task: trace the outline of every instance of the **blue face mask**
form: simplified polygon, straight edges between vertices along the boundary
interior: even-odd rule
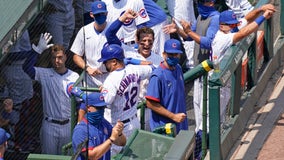
[[[97,125],[97,124],[101,123],[102,120],[104,116],[104,109],[100,109],[95,112],[88,112],[86,116],[89,123],[93,125]]]
[[[95,16],[94,21],[100,25],[101,25],[106,21],[107,17],[106,15],[98,15],[100,16]]]
[[[166,60],[167,64],[171,66],[176,66],[179,62],[179,58],[172,57],[168,57]]]
[[[207,18],[213,11],[215,11],[217,10],[213,7],[206,6],[202,4],[198,4],[198,11],[202,18],[203,19]]]

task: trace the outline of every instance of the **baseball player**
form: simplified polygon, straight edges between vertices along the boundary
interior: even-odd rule
[[[74,153],[78,152],[80,153],[77,159],[83,160],[86,159],[94,159],[109,160],[111,157],[110,149],[113,144],[120,146],[124,146],[126,143],[126,138],[123,133],[124,125],[121,121],[117,121],[114,127],[103,117],[104,113],[104,109],[107,104],[105,102],[101,93],[92,93],[88,95],[84,94],[81,90],[75,88],[72,89],[72,93],[79,97],[84,97],[83,100],[87,107],[88,112],[80,122],[76,126],[73,131],[72,144]],[[87,140],[85,144],[81,144],[86,140]],[[88,153],[88,155],[85,154]]]
[[[148,22],[142,24],[142,26],[150,27],[153,31],[154,30],[155,35],[153,44],[152,48],[152,52],[162,56],[164,44],[166,40],[170,39],[170,35],[163,32],[163,27],[168,24],[167,16],[164,10],[152,0],[143,0],[144,4],[150,19]]]
[[[164,50],[165,50],[163,54],[164,60],[157,69],[154,70],[151,76],[148,86],[147,92],[145,97],[147,107],[151,109],[150,127],[152,131],[156,128],[164,125],[167,123],[176,123],[176,131],[178,134],[180,130],[188,130],[188,123],[186,117],[186,105],[184,87],[183,73],[180,65],[178,64],[180,56],[183,53],[181,49],[181,45],[179,41],[175,39],[171,39],[165,42]]]
[[[103,62],[107,69],[110,73],[104,82],[102,88],[102,92],[104,95],[105,102],[110,105],[108,105],[110,112],[105,113],[105,117],[113,126],[120,119],[124,124],[125,127],[123,132],[127,138],[129,137],[135,129],[140,129],[140,124],[139,120],[137,116],[137,106],[139,95],[140,81],[147,78],[152,71],[151,67],[147,65],[132,65],[130,64],[125,66],[123,62],[124,57],[123,50],[119,45],[115,44],[110,44],[102,49],[101,58],[97,61]],[[122,147],[114,146],[112,148],[111,154],[114,155],[120,151]]]
[[[100,52],[104,45],[107,41],[105,36],[105,32],[109,25],[108,21],[106,21],[107,11],[106,4],[101,1],[97,1],[92,3],[92,12],[90,12],[90,15],[95,21],[81,28],[77,34],[75,39],[70,50],[74,53],[73,59],[75,64],[81,69],[85,69],[88,74],[87,75],[86,79],[84,79],[88,87],[97,87],[101,86],[107,75],[103,64],[96,61],[100,58]]]
[[[219,21],[220,25],[219,29],[212,43],[212,57],[216,57],[213,61],[219,63],[222,59],[227,49],[252,33],[256,31],[263,21],[270,18],[275,11],[274,5],[268,4],[263,6],[248,13],[244,18],[239,21],[236,17],[236,14],[232,11],[226,10],[228,11],[223,11],[220,15]],[[224,121],[226,112],[226,107],[230,98],[230,94],[231,82],[229,78],[227,85],[221,88],[220,93],[220,109],[221,123]],[[231,30],[237,26],[240,31],[231,33]],[[264,12],[262,16],[259,16],[261,12]],[[244,26],[244,24],[248,24]]]
[[[143,27],[136,30],[136,43],[138,44],[138,48],[137,50],[139,54],[136,54],[142,57],[142,59],[152,62],[152,65],[156,68],[158,67],[163,60],[162,56],[159,55],[161,54],[155,54],[152,50],[154,43],[154,32],[151,28],[147,27]],[[149,81],[150,80],[146,79],[142,81],[141,82],[140,87],[140,91],[139,96],[141,100],[141,101],[145,100],[145,96],[147,91],[147,88]],[[145,119],[145,130],[150,130],[150,110],[149,108],[145,108],[144,121]],[[138,110],[138,114],[137,112],[138,117],[140,117],[140,110]]]
[[[135,32],[138,26],[150,20],[144,5],[143,0],[137,0],[133,1],[125,0],[103,0],[106,4],[109,12],[108,15],[108,19],[111,23],[112,22],[118,19],[127,9],[132,9],[135,13],[139,13],[138,14],[137,18],[128,21],[124,23],[122,28],[119,30],[118,35],[119,39],[123,41],[126,44],[132,47],[134,47],[135,41]]]
[[[38,81],[41,85],[43,104],[43,117],[41,131],[40,136],[42,153],[47,154],[61,154],[62,146],[70,142],[71,136],[70,130],[71,126],[70,120],[71,116],[71,100],[66,90],[67,85],[72,82],[74,82],[80,77],[77,73],[70,70],[66,68],[65,63],[67,58],[64,47],[60,45],[54,45],[51,49],[51,61],[53,68],[48,68],[34,67],[38,53],[39,53],[48,48],[52,46],[47,43],[52,39],[50,33],[46,33],[41,36],[38,46],[32,45],[33,48],[37,53],[33,53],[28,62],[24,67],[24,71],[33,79]]]
[[[195,16],[194,9],[193,0],[165,0],[166,2],[169,13],[174,19],[178,21],[183,19],[184,20],[193,24],[196,22],[196,18]],[[181,38],[186,55],[187,59],[186,67],[189,69],[194,67],[193,51],[194,47],[194,41],[185,41]]]
[[[219,12],[215,8],[215,0],[198,0],[198,8],[199,14],[196,23],[192,24],[183,20],[179,21],[181,26],[177,28],[178,24],[172,23],[173,27],[173,31],[177,31],[179,35],[180,35],[186,40],[190,41],[194,41],[194,53],[193,51],[194,66],[198,65],[203,61],[210,58],[211,44],[219,27]],[[201,146],[202,142],[201,138],[202,132],[202,117],[203,95],[203,86],[202,77],[195,79],[194,84],[194,91],[193,102],[195,118],[196,128],[195,127],[196,135],[196,145],[194,153],[196,159],[199,159],[201,156]],[[166,28],[169,33],[172,28],[168,27],[170,28]]]
[[[151,62],[151,63],[155,68],[160,64],[163,59],[160,55],[153,53],[152,51],[154,40],[154,32],[151,28],[147,27],[143,27],[136,30],[136,42],[138,45],[137,51],[138,53],[132,55],[131,57],[139,60]],[[124,21],[135,17],[136,13],[133,11],[128,9],[124,14],[111,24],[111,26],[107,29],[106,33],[106,37],[107,37],[109,43],[121,45],[121,43],[119,39],[116,35],[116,33],[122,25]],[[140,89],[141,89],[139,96],[141,100],[139,101],[143,101],[145,95],[148,82],[147,78],[146,80],[141,81]],[[146,109],[145,114],[145,129],[149,131],[149,111],[150,110]],[[138,117],[140,117],[140,110],[138,110]],[[124,55],[127,56],[131,56],[128,54]]]

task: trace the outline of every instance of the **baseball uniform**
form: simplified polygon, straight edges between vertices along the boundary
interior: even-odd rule
[[[152,0],[143,0],[144,4],[150,19],[149,21],[141,25],[149,27],[153,30],[155,34],[154,41],[152,49],[152,53],[153,52],[157,54],[162,55],[162,54],[164,47],[165,46],[163,46],[166,40],[170,39],[170,35],[163,32],[163,27],[168,24],[167,16],[164,10],[157,4]]]
[[[42,87],[43,107],[43,118],[41,131],[40,136],[41,134],[41,141],[42,153],[49,154],[57,154],[57,155],[61,154],[62,146],[70,142],[71,136],[71,125],[70,121],[71,115],[71,100],[69,96],[66,92],[67,84],[74,82],[79,78],[79,75],[75,72],[68,70],[65,74],[61,75],[56,72],[53,68],[45,68],[35,67],[35,79],[40,83]]]
[[[147,92],[145,98],[158,102],[168,110],[173,113],[186,113],[186,108],[185,97],[184,86],[183,73],[180,65],[176,65],[174,70],[167,69],[162,62],[159,67],[153,71],[148,85]],[[150,127],[152,131],[156,128],[164,125],[167,123],[174,123],[176,124],[176,128],[177,134],[181,129],[188,130],[188,124],[187,119],[180,123],[175,123],[175,122],[168,118],[162,116],[153,111],[152,110],[150,120]]]
[[[109,27],[109,23],[107,23],[107,25],[105,29],[101,32],[96,31],[94,28],[94,24],[92,24],[96,22],[93,22],[81,28],[77,34],[75,39],[70,50],[75,54],[76,54],[83,57],[85,54],[85,57],[87,65],[93,68],[97,68],[103,72],[104,74],[93,76],[89,76],[91,75],[87,74],[87,79],[85,79],[86,82],[89,87],[97,87],[101,85],[107,76],[107,73],[105,67],[101,62],[97,62],[97,61],[101,56],[101,50],[103,46],[107,41],[105,35],[105,33],[108,27]]]
[[[231,47],[233,44],[233,38],[235,34],[236,33],[227,33],[227,34],[219,30],[218,30],[212,42],[212,57],[215,57],[212,62],[217,61],[216,63],[220,63],[220,62],[223,58],[227,49]],[[231,89],[230,91],[231,85],[231,78],[230,78],[224,87],[221,87],[220,92],[220,116],[221,123],[224,122],[226,114],[226,111],[227,105],[231,96],[230,97]],[[244,18],[243,18],[239,20],[242,25],[237,28],[240,29],[246,25],[247,24],[247,20]],[[212,71],[208,74],[211,75],[213,71]]]
[[[90,125],[92,124],[88,123],[86,118],[83,118],[83,120],[77,124],[73,131],[72,142],[73,152],[76,153],[79,144],[80,144],[85,141],[88,136],[89,138],[88,148],[87,149],[84,145],[81,151],[84,152],[88,149],[88,150],[92,150],[92,149],[106,141],[111,135],[112,129],[112,127],[109,122],[104,119],[102,121],[98,126]],[[106,160],[110,159],[110,150],[104,154],[100,159],[101,160]],[[84,160],[85,158],[81,155],[80,155],[77,160]]]
[[[140,81],[144,79],[149,78],[148,77],[152,71],[151,67],[147,65],[143,66],[139,65],[126,65],[125,68],[113,71],[109,75],[104,82],[102,91],[104,94],[105,103],[110,104],[105,110],[105,118],[114,126],[119,119],[124,123],[124,128],[123,132],[127,138],[133,133],[134,129],[140,129],[140,124],[139,120],[137,116],[137,106],[139,98]],[[118,153],[122,148],[118,146],[112,146],[112,155]]]
[[[131,20],[128,22],[123,24],[123,27],[119,30],[117,34],[119,38],[120,39],[125,43],[130,44],[128,45],[133,46],[135,42],[135,33],[138,25],[140,25],[148,21],[149,21],[149,17],[142,0],[137,0],[133,1],[127,0],[121,0],[117,2],[113,0],[101,0],[106,3],[108,11],[108,14],[107,19],[111,22],[116,21],[118,17],[122,15],[124,11],[128,9],[132,9],[134,12],[138,13],[138,17],[133,20]]]

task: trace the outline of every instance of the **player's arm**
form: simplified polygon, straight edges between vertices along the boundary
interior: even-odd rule
[[[79,54],[74,54],[73,56],[73,60],[74,62],[79,68],[84,69],[86,68],[86,64],[82,56],[78,55]]]
[[[88,150],[88,155],[89,159],[99,159],[109,150],[110,150],[111,147],[113,143],[111,139],[108,139],[101,144],[97,146],[95,146],[92,150]]]
[[[179,35],[185,39],[188,37],[188,36],[181,27],[182,27],[180,24],[180,26],[176,24],[180,22],[177,21],[176,23],[176,19],[172,18],[172,23],[164,26],[163,28],[163,32],[167,34],[175,33],[175,32],[179,34]]]
[[[191,30],[191,24],[185,21],[186,20],[181,20],[180,23],[181,24],[183,28],[183,32],[188,36],[186,37],[189,37],[199,44],[200,44],[200,39],[201,39],[200,35],[199,35]],[[185,38],[184,36],[183,38]]]
[[[112,127],[112,132],[109,138],[106,140],[101,144],[97,146],[91,150],[89,150],[89,158],[94,159],[98,159],[102,157],[110,148],[112,145],[113,144],[120,146],[124,146],[126,143],[126,138],[124,134],[122,133],[124,126],[124,124],[120,121],[119,120],[113,128]]]
[[[124,146],[126,143],[126,138],[124,134],[123,133],[124,125],[119,119],[118,121],[114,127],[113,126],[112,133],[109,139],[116,145],[120,146]]]
[[[52,35],[48,34],[50,33],[40,34],[40,39],[38,43],[38,45],[33,44],[32,47],[33,48],[22,67],[25,72],[33,79],[35,78],[35,71],[34,66],[37,60],[38,55],[42,53],[45,50],[54,45],[52,44],[48,44],[52,38]]]
[[[121,41],[119,39],[116,34],[117,34],[118,31],[124,22],[126,22],[137,17],[137,15],[133,10],[129,9],[125,11],[117,20],[113,22],[107,30],[105,34],[107,39],[107,42],[110,44],[116,44],[121,45]]]
[[[183,121],[186,117],[187,116],[183,113],[176,113],[178,114],[173,113],[168,110],[158,102],[154,100],[152,100],[148,97],[146,97],[146,103],[147,107],[151,109],[153,111],[161,115],[162,116],[166,117],[174,121],[175,122],[179,123]]]
[[[83,58],[82,57],[82,56],[75,54],[74,53],[73,59],[74,63],[80,68],[84,70],[85,68],[86,70],[86,71],[89,75],[94,76],[98,74],[102,74],[102,72],[97,68],[93,68],[89,66],[87,66]]]
[[[272,16],[275,11],[276,10],[266,10],[263,14],[263,15],[258,17],[254,22],[250,23],[246,26],[244,27],[236,33],[235,34],[233,38],[233,42],[234,44],[238,42],[243,39],[243,38],[256,31],[263,21],[272,17]]]
[[[245,18],[248,22],[249,23],[253,22],[261,13],[267,11],[265,10],[270,10],[275,12],[275,7],[271,4],[266,4],[264,5],[259,8],[253,10],[246,15]]]

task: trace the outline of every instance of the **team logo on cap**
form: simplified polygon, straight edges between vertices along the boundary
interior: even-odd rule
[[[232,18],[235,19],[236,19],[236,14],[232,14]]]
[[[177,44],[176,43],[172,43],[172,47],[175,48],[177,47]]]
[[[104,101],[104,96],[103,95],[99,95],[101,96],[99,97],[100,101]]]
[[[97,8],[101,9],[99,8],[102,8],[102,4],[98,4],[97,7]]]
[[[144,8],[139,11],[139,16],[143,18],[146,18],[147,17],[147,13],[145,9]]]

